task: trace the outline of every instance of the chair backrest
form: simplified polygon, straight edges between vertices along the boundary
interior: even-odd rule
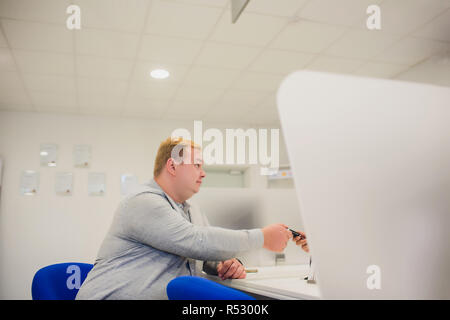
[[[195,276],[181,276],[170,281],[166,289],[169,300],[254,300],[256,299],[240,291],[228,287],[207,279]]]
[[[42,268],[35,273],[32,283],[32,300],[74,300],[82,283],[93,266],[92,264],[73,262],[50,265]]]

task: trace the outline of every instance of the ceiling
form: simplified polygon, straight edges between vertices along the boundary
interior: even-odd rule
[[[293,70],[305,69],[383,78],[399,79],[450,86],[450,0],[251,0],[236,24],[232,24],[228,0],[16,0],[0,0],[0,110],[25,111],[134,117],[163,120],[198,120],[256,125],[278,125],[275,95],[281,80]],[[81,7],[81,30],[68,30],[66,26],[66,9],[71,3]],[[367,30],[367,6],[377,4],[381,9],[381,30]],[[172,74],[168,79],[156,80],[149,77],[149,71],[155,68],[165,68]]]

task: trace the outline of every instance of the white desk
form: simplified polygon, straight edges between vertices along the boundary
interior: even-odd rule
[[[317,284],[308,284],[306,280],[302,280],[307,276],[309,269],[309,265],[284,265],[282,266],[260,267],[246,267],[246,269],[257,269],[258,273],[248,273],[245,279],[222,280],[216,276],[204,275],[204,277],[224,285],[243,291],[256,294],[270,298],[286,300],[311,299],[320,299],[320,293]]]

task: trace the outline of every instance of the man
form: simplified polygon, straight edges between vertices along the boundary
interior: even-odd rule
[[[273,224],[262,229],[242,230],[231,230],[209,226],[205,216],[191,207],[187,200],[199,191],[205,173],[202,168],[201,149],[190,141],[169,138],[161,143],[156,156],[154,170],[154,179],[140,189],[125,198],[119,205],[110,228],[102,244],[93,268],[78,292],[77,299],[167,299],[166,286],[175,277],[186,275],[198,275],[202,268],[206,271],[215,272],[223,279],[232,278],[245,278],[245,272],[241,263],[235,258],[239,253],[263,247],[272,251],[279,252],[283,251],[292,235],[284,224]]]

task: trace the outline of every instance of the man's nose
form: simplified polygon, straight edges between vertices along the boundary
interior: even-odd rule
[[[201,176],[203,179],[206,175],[205,171],[202,169],[201,172]]]

